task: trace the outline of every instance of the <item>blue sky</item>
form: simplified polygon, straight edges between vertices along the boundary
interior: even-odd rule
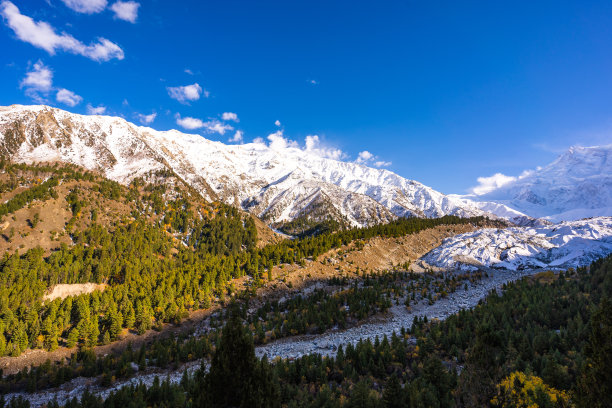
[[[0,48],[4,57],[0,68],[1,105],[45,103],[79,113],[103,112],[162,130],[176,128],[224,142],[241,138],[246,143],[282,130],[284,137],[303,144],[307,135],[318,135],[321,145],[341,151],[344,158],[384,167],[447,193],[463,193],[478,184],[476,178],[501,173],[512,176],[549,162],[570,145],[592,145],[612,143],[612,2],[539,2],[295,1],[233,1],[0,0]]]

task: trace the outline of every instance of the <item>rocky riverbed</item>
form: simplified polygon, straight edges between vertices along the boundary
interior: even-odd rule
[[[339,345],[354,344],[363,339],[373,339],[391,335],[400,331],[402,327],[409,328],[415,316],[425,316],[429,319],[443,319],[463,309],[474,307],[493,290],[499,289],[506,283],[537,272],[538,270],[513,271],[509,270],[493,270],[480,280],[456,291],[430,305],[427,300],[411,305],[410,311],[401,301],[390,308],[386,316],[345,330],[333,329],[319,335],[305,335],[285,338],[256,348],[256,354],[260,357],[266,355],[268,359],[281,358],[298,358],[306,354],[334,355]],[[185,370],[192,373],[201,366],[200,360],[184,364],[176,370],[167,370],[151,369],[135,374],[132,378],[116,382],[112,387],[104,388],[94,384],[94,379],[84,378],[77,378],[57,388],[34,393],[13,393],[5,396],[6,401],[20,396],[30,401],[32,407],[38,407],[56,399],[61,405],[73,398],[78,398],[87,390],[104,398],[111,392],[125,386],[142,383],[150,387],[156,376],[162,380],[167,379],[173,383],[179,382]]]
[[[516,280],[524,276],[534,273],[536,271],[516,271],[500,270],[491,272],[489,276],[473,284],[468,284],[467,290],[462,288],[454,292],[430,305],[426,299],[421,300],[418,304],[413,304],[409,311],[401,300],[398,305],[394,304],[389,310],[387,318],[379,321],[364,324],[344,330],[331,330],[320,335],[297,336],[281,339],[277,341],[257,348],[255,353],[260,357],[266,354],[269,360],[276,357],[287,358],[298,358],[303,355],[316,353],[330,356],[335,354],[338,346],[351,343],[355,344],[360,340],[369,339],[374,340],[377,336],[380,340],[384,336],[390,337],[394,332],[398,333],[402,327],[410,328],[415,316],[425,316],[429,319],[436,319],[441,320],[464,309],[476,306],[481,299],[485,298],[491,290],[498,289],[505,283]]]

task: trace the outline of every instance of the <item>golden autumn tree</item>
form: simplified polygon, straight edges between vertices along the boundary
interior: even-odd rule
[[[505,408],[515,407],[526,408],[564,408],[573,406],[567,393],[558,390],[545,384],[541,378],[521,372],[515,371],[501,381],[497,386],[497,395],[490,401],[494,407]]]

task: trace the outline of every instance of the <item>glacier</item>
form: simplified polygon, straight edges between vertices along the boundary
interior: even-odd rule
[[[448,238],[439,246],[421,258],[426,264],[445,269],[476,269],[483,267],[500,268],[514,270],[540,268],[567,268],[587,265],[598,258],[612,253],[612,217],[597,217],[597,218],[569,221],[547,226],[535,227],[514,227],[502,229],[486,228]]]

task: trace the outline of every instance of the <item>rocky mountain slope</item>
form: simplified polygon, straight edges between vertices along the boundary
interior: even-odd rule
[[[586,147],[572,147],[553,162],[546,166],[528,173],[522,177],[484,195],[469,198],[473,200],[483,202],[478,206],[487,212],[493,209],[487,207],[487,202],[499,203],[535,218],[542,218],[554,222],[600,216],[612,215],[612,144],[606,146]]]
[[[133,183],[128,187],[74,165],[14,164],[0,161],[0,253],[12,254],[16,251],[22,253],[38,247],[47,256],[63,246],[71,246],[96,224],[112,232],[119,226],[133,221],[136,216],[148,225],[165,225],[164,230],[174,238],[176,244],[188,242],[196,221],[213,218],[219,211],[217,204],[208,203],[173,174],[148,175],[149,183]],[[258,235],[257,245],[262,246],[280,239],[276,234],[254,217],[250,216]],[[183,202],[189,202],[189,207],[184,206]]]
[[[564,222],[549,226],[536,228],[520,227],[501,229],[488,228],[455,236],[447,239],[440,245],[422,258],[428,264],[444,268],[454,268],[471,269],[483,266],[515,270],[519,269],[555,267],[564,268],[588,265],[592,261],[612,252],[612,217],[600,217],[586,220]]]
[[[329,216],[353,226],[363,226],[387,221],[402,216],[438,217],[451,214],[464,217],[487,214],[469,201],[447,196],[417,182],[403,178],[392,172],[322,157],[313,152],[294,147],[277,148],[260,143],[229,145],[208,140],[199,135],[185,134],[174,130],[162,132],[137,126],[117,117],[79,115],[46,106],[13,106],[0,108],[0,156],[15,162],[59,161],[76,164],[100,172],[110,179],[124,183],[158,170],[170,170],[179,176],[208,200],[218,200],[241,207],[274,225],[300,217],[323,218]]]

